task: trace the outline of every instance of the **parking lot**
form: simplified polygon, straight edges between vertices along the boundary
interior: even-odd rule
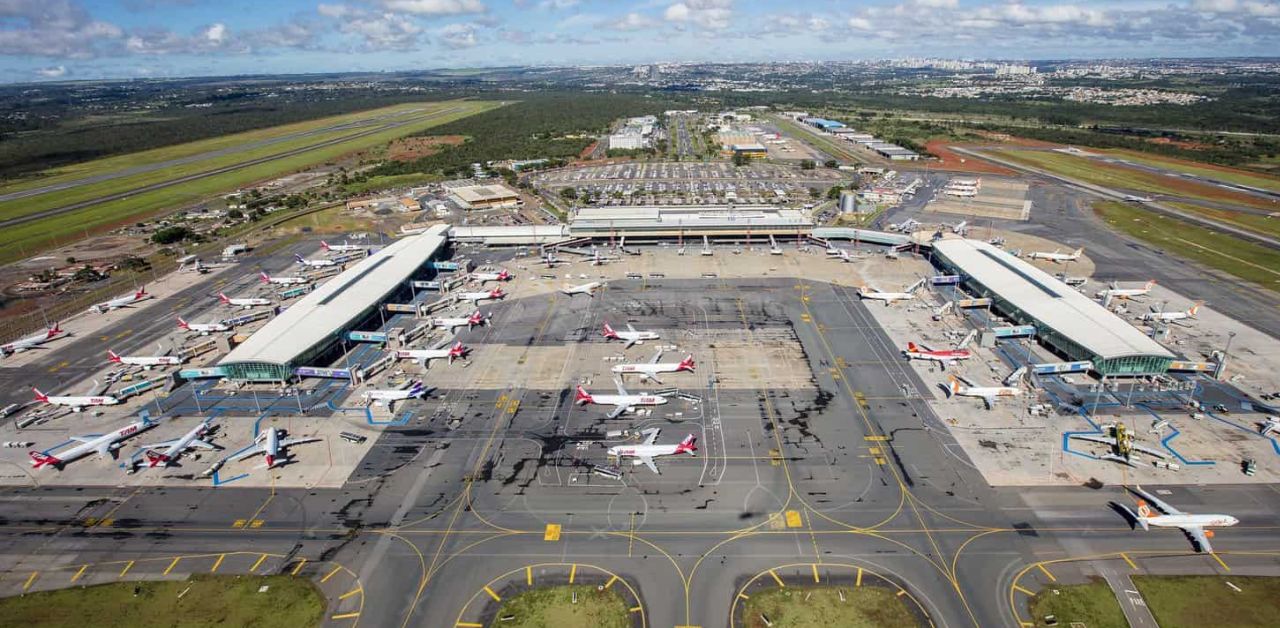
[[[810,203],[814,193],[824,194],[831,186],[848,180],[848,174],[828,169],[803,170],[794,167],[769,164],[754,164],[740,168],[726,163],[673,163],[629,163],[564,170],[539,175],[534,178],[535,185],[554,190],[566,187],[575,187],[581,196],[603,205],[717,204],[729,202],[789,204]]]

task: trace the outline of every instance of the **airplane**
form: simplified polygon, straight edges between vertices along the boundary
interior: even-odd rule
[[[479,292],[462,292],[457,295],[458,300],[471,302],[473,303],[488,300],[502,300],[506,295],[499,287],[489,291]]]
[[[413,398],[420,398],[428,391],[421,380],[414,380],[408,388],[396,389],[375,389],[366,391],[362,395],[362,399],[368,403],[375,403],[381,401],[386,401],[389,406],[391,402]]]
[[[360,245],[350,245],[345,242],[342,244],[329,244],[322,240],[321,243],[323,249],[327,252],[336,253],[353,252],[362,251],[365,247]]]
[[[564,286],[561,290],[562,293],[567,295],[584,294],[593,297],[596,290],[604,285],[600,282],[591,282],[577,286]]]
[[[133,304],[151,297],[151,295],[145,291],[145,287],[142,287],[133,293],[93,305],[90,309],[91,312],[102,313],[129,306]]]
[[[1222,514],[1209,514],[1199,515],[1186,513],[1136,486],[1127,488],[1139,497],[1137,513],[1122,504],[1115,504],[1130,520],[1132,524],[1141,526],[1144,531],[1149,531],[1150,526],[1179,528],[1190,540],[1196,552],[1214,553],[1209,541],[1214,535],[1213,531],[1205,528],[1216,527],[1227,527],[1236,525],[1239,521],[1236,517]],[[1150,514],[1153,507],[1159,514]]]
[[[28,451],[33,468],[38,469],[45,466],[51,466],[60,470],[68,463],[94,452],[103,457],[112,457],[122,441],[155,426],[156,422],[144,418],[140,421],[135,422],[106,434],[93,434],[82,436],[73,436],[72,440],[77,441],[79,444],[63,451],[59,454],[35,451]]]
[[[669,401],[664,397],[653,395],[631,395],[626,391],[621,382],[615,381],[618,391],[618,395],[593,395],[584,390],[579,384],[576,389],[575,402],[581,405],[592,404],[617,406],[607,417],[611,419],[615,418],[637,406],[650,405],[663,405]]]
[[[954,376],[949,377],[950,384],[947,389],[949,392],[948,396],[965,396],[982,398],[987,409],[992,409],[998,397],[1013,397],[1021,395],[1021,389],[1010,386],[988,387],[977,387],[970,385],[961,385],[961,381]]]
[[[179,438],[143,446],[143,453],[147,460],[149,468],[176,466],[174,461],[189,449],[198,448],[209,450],[216,450],[221,448],[201,439],[214,430],[211,417],[200,423]]]
[[[1136,288],[1124,289],[1118,288],[1116,283],[1112,282],[1106,290],[1099,291],[1095,296],[1100,299],[1113,298],[1130,299],[1128,298],[1147,296],[1156,284],[1156,280],[1150,280],[1141,288]]]
[[[660,384],[664,383],[657,377],[657,373],[672,373],[686,371],[694,371],[696,366],[691,354],[678,363],[658,363],[657,360],[661,358],[662,352],[660,349],[648,363],[640,364],[623,364],[612,367],[611,371],[621,377],[627,374],[638,374],[643,379],[650,379]]]
[[[294,254],[295,258],[298,263],[310,268],[318,268],[336,266],[337,262],[328,259],[308,260],[297,254]]]
[[[1159,450],[1135,442],[1132,434],[1123,423],[1102,426],[1109,431],[1110,435],[1072,433],[1069,437],[1076,440],[1080,440],[1107,445],[1111,450],[1099,457],[1100,459],[1114,461],[1137,468],[1132,455],[1135,451],[1162,460],[1169,458],[1168,454]]]
[[[603,337],[607,339],[616,340],[623,340],[625,343],[624,350],[636,344],[643,344],[645,340],[659,340],[659,334],[652,331],[637,331],[632,324],[627,324],[627,331],[616,331],[606,322],[604,325]]]
[[[431,359],[447,358],[450,365],[457,358],[462,358],[470,351],[459,341],[449,348],[427,349],[415,349],[397,350],[395,355],[397,359],[410,359],[417,360],[425,367]]]
[[[220,332],[232,330],[231,326],[221,321],[212,323],[190,323],[186,321],[181,317],[177,317],[178,327],[185,330],[199,333],[202,335],[207,335],[213,332]]]
[[[299,285],[309,283],[308,279],[300,277],[273,277],[264,272],[259,273],[260,279],[263,283],[279,285]]]
[[[1075,261],[1082,255],[1084,248],[1080,247],[1070,254],[1061,253],[1059,249],[1051,253],[1043,252],[1032,252],[1027,255],[1031,260],[1045,260],[1057,263]]]
[[[1202,302],[1197,302],[1185,312],[1181,311],[1167,312],[1154,311],[1143,315],[1141,320],[1148,322],[1152,321],[1165,322],[1183,320],[1195,317]]]
[[[119,404],[120,400],[113,396],[48,396],[32,386],[37,401],[57,406],[67,406],[74,412],[81,412],[85,407],[94,406],[106,406]]]
[[[696,437],[692,434],[688,434],[679,444],[662,445],[654,444],[660,432],[659,428],[652,428],[642,431],[646,438],[642,443],[634,445],[620,445],[609,448],[607,452],[608,457],[619,459],[628,458],[635,458],[632,462],[633,466],[646,465],[656,474],[661,474],[654,462],[655,457],[686,453],[696,457]]]
[[[144,370],[149,370],[155,366],[174,366],[182,364],[182,357],[165,355],[151,356],[120,356],[110,350],[108,352],[109,362],[119,364],[137,366],[142,366]]]
[[[552,268],[558,265],[570,263],[566,260],[562,260],[557,257],[551,252],[546,252],[541,257],[540,263],[549,268]]]
[[[223,293],[219,291],[218,296],[222,303],[236,307],[240,307],[247,309],[257,306],[270,306],[274,304],[270,299],[262,298],[232,298],[228,297]]]
[[[253,444],[246,449],[230,457],[229,461],[239,461],[262,453],[265,457],[265,464],[263,468],[270,469],[275,467],[277,462],[282,462],[288,459],[287,453],[282,456],[282,451],[293,445],[319,441],[321,438],[290,438],[280,439],[285,430],[271,427],[256,437]]]
[[[63,337],[66,332],[60,328],[60,323],[56,323],[44,331],[0,346],[0,352],[4,355],[8,355],[25,351],[39,346],[49,341],[59,337]]]
[[[910,359],[918,359],[935,361],[941,366],[953,365],[958,361],[972,358],[972,353],[967,349],[933,350],[926,346],[909,342],[907,348],[903,353]]]
[[[497,281],[501,282],[513,279],[513,277],[506,269],[502,269],[498,272],[476,272],[472,273],[472,278],[476,279],[482,284],[491,281]]]
[[[859,288],[857,294],[862,299],[884,301],[886,306],[892,305],[895,302],[902,300],[909,300],[914,299],[914,292],[924,285],[925,279],[921,279],[909,287],[903,292],[883,292],[873,287],[869,289],[865,286]]]
[[[1280,432],[1280,417],[1268,416],[1265,422],[1260,424],[1260,431],[1261,435],[1266,436],[1273,432]]]
[[[434,318],[430,320],[433,327],[447,328],[452,330],[458,327],[465,326],[470,329],[477,325],[488,325],[489,317],[484,316],[478,309],[469,316],[465,318]]]
[[[850,263],[855,262],[857,258],[847,250],[834,247],[830,247],[826,251],[829,257],[837,258],[844,262]]]
[[[608,257],[602,256],[599,250],[593,250],[591,262],[591,265],[596,266],[604,265],[612,261],[616,261],[619,258],[613,257]]]
[[[1128,195],[1124,195],[1124,200],[1131,202],[1148,203],[1153,202],[1154,198],[1147,196]]]

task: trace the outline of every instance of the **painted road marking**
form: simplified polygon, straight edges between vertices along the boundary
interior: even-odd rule
[[[739,598],[744,600],[749,599],[750,596],[745,593],[739,593]]]
[[[356,618],[361,614],[358,612],[352,612],[336,615],[331,616],[331,620],[349,619]]]
[[[544,533],[544,542],[554,542],[559,541],[561,533],[561,524],[547,524]]]
[[[460,622],[456,624],[456,628],[483,628],[483,624],[467,622]]]
[[[252,566],[250,569],[251,573],[256,571],[261,564],[267,559],[267,554],[262,554],[258,559]]]
[[[779,587],[785,587],[786,585],[778,575],[773,569],[769,569],[768,572],[773,578],[777,583]]]
[[[86,564],[81,566],[79,570],[72,576],[71,581],[73,583],[77,581],[83,574],[87,569],[89,565]]]
[[[226,554],[221,554],[215,562],[211,568],[210,573],[216,573],[216,572],[222,563],[225,558]]]
[[[125,576],[135,563],[136,561],[130,560],[121,571],[117,577],[122,578]]]
[[[32,572],[24,584],[22,589],[24,593],[29,590],[32,585],[36,579],[39,573],[37,570],[36,572]]]
[[[1056,582],[1057,580],[1055,576],[1045,567],[1043,563],[1038,563],[1037,566],[1052,582]]]
[[[249,527],[254,529],[259,528],[264,524],[264,520],[260,519],[255,519],[250,522]]]
[[[495,601],[501,601],[502,598],[487,585],[482,589]]]
[[[880,442],[889,441],[888,437],[884,436],[865,436],[863,441],[876,442]]]
[[[629,609],[629,612],[633,613],[638,612],[643,608],[640,606],[636,606]]]
[[[811,564],[815,584],[820,582],[820,578],[817,564]]]
[[[321,579],[321,584],[326,582],[339,572],[343,568],[340,566],[334,567],[334,569]]]
[[[358,587],[342,595],[337,599],[344,600],[354,595],[361,593],[363,591],[362,587]]]
[[[167,576],[177,565],[180,561],[182,557],[175,557],[168,566],[163,572],[162,575]]]
[[[237,529],[244,528],[247,522],[246,519],[238,519],[233,522],[232,527]]]
[[[611,577],[611,579],[605,584],[605,589],[609,589],[619,578],[615,575]]]
[[[897,592],[896,596],[900,597],[906,594],[906,593],[905,589],[902,589]]]
[[[1033,598],[1035,594],[1033,592],[1018,585],[1014,585],[1013,588],[1015,590],[1023,593],[1029,596],[1033,596]]]
[[[573,584],[576,576],[577,565],[575,562],[571,567],[569,578],[569,584]]]
[[[525,571],[526,571],[526,586],[532,586],[533,582],[533,578],[532,573],[531,566],[527,566]],[[612,584],[612,580],[611,580],[609,584]],[[608,585],[605,586],[608,588]]]
[[[1127,556],[1127,554],[1122,552],[1120,555],[1129,566],[1131,568],[1136,571],[1138,568],[1136,564]]]
[[[863,574],[863,568],[859,567],[857,571],[855,586],[860,587],[862,582]]]
[[[110,518],[105,518],[98,523],[98,527],[110,527],[114,524],[114,519]]]
[[[1230,568],[1216,553],[1210,552],[1210,556],[1212,556],[1225,570],[1229,572]]]
[[[303,558],[297,564],[291,572],[291,576],[296,576],[307,562],[307,558]]]
[[[791,528],[798,528],[803,526],[803,522],[800,513],[795,510],[789,510],[785,512],[786,527]]]

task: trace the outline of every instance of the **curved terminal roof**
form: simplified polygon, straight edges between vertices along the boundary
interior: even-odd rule
[[[1151,356],[1171,359],[1175,357],[1170,351],[1098,303],[1038,268],[992,245],[976,240],[953,238],[933,242],[934,251],[952,264],[963,274],[982,284],[1029,317],[1054,330],[1102,359],[1110,359],[1131,356]]]

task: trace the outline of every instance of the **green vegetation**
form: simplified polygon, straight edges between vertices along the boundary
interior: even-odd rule
[[[1205,207],[1197,204],[1178,202],[1166,202],[1167,205],[1189,212],[1202,215],[1224,223],[1262,234],[1274,236],[1280,236],[1280,216],[1273,218],[1259,214]],[[1279,205],[1276,211],[1280,211]]]
[[[190,229],[183,226],[171,226],[156,231],[151,237],[152,242],[163,245],[172,244],[185,240],[192,239],[196,234]]]
[[[356,196],[376,191],[397,188],[404,188],[418,186],[441,181],[442,177],[433,174],[419,173],[414,174],[373,176],[358,175],[342,185],[343,193],[348,196]]]
[[[532,589],[505,600],[491,626],[506,628],[627,628],[632,625],[627,603],[614,590],[597,591],[596,585],[567,585]],[[513,619],[503,621],[507,616]],[[573,600],[576,593],[576,604]]]
[[[1133,580],[1160,628],[1196,628],[1204,626],[1219,628],[1262,628],[1280,625],[1280,578],[1240,576],[1157,576],[1137,575]],[[1227,585],[1228,581],[1241,591],[1235,591]]]
[[[850,150],[837,144],[827,136],[821,134],[812,129],[797,123],[788,118],[781,116],[773,116],[772,119],[780,129],[832,156],[850,161],[861,162]],[[813,161],[806,159],[801,162],[801,167],[805,169],[813,169]]]
[[[1243,171],[1205,165],[1186,160],[1138,154],[1130,150],[1109,150],[1108,152],[1124,159],[1142,164],[1205,177],[1237,184],[1280,192],[1280,178]]]
[[[1047,626],[1045,618],[1050,615],[1056,618],[1058,626],[1069,626],[1079,623],[1091,628],[1128,628],[1129,625],[1119,604],[1109,585],[1101,579],[1093,579],[1090,583],[1077,585],[1053,585],[1037,593],[1030,603],[1032,618],[1036,626]]]
[[[888,589],[870,586],[849,588],[821,587],[799,587],[777,588],[752,594],[743,606],[743,621],[748,628],[763,628],[767,626],[761,615],[766,616],[774,628],[878,628],[916,626],[918,622],[898,596]],[[842,591],[844,600],[840,599]]]
[[[1150,245],[1274,290],[1280,290],[1280,252],[1181,220],[1164,216],[1131,204],[1111,201],[1094,203],[1095,213],[1119,230]]]
[[[286,576],[197,576],[187,581],[123,582],[34,593],[0,599],[0,614],[5,624],[30,628],[132,628],[138,626],[163,626],[167,628],[206,628],[216,626],[235,626],[259,628],[301,628],[320,625],[327,602],[309,579]]]

